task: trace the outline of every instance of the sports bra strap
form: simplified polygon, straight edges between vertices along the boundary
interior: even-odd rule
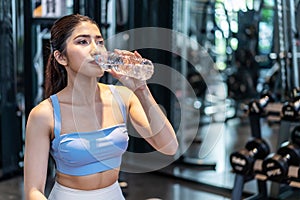
[[[59,102],[57,96],[58,95],[51,95],[50,97],[52,102],[54,115],[54,134],[55,138],[59,138],[61,130],[61,120],[60,107]]]
[[[120,108],[125,124],[127,119],[126,115],[127,117],[126,112],[127,114],[126,110],[126,107],[120,95],[116,90],[115,86],[113,85],[109,85],[109,87],[118,104]]]

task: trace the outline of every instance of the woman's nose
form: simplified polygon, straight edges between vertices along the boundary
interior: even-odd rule
[[[91,55],[95,55],[100,53],[100,49],[99,51],[97,44],[96,46],[95,42],[92,42],[91,45]]]
[[[95,42],[94,44],[93,42],[91,50],[91,55],[95,55],[100,54],[104,52],[106,52],[106,48],[103,46],[100,47],[98,44],[97,46]]]

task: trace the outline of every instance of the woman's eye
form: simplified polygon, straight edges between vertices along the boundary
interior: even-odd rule
[[[104,45],[104,41],[102,39],[101,41],[97,41],[97,45]]]
[[[88,41],[84,40],[81,40],[77,42],[80,44],[88,44]]]

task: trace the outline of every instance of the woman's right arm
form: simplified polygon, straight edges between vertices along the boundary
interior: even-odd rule
[[[50,105],[49,101],[46,100],[41,103],[32,110],[29,115],[26,127],[25,149],[24,166],[24,180],[25,200],[46,200],[44,193],[45,186],[47,175],[49,153],[51,132],[51,122],[53,125],[52,108]]]

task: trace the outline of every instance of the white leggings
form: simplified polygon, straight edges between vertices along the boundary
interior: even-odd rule
[[[63,186],[56,182],[55,183],[48,198],[48,200],[125,200],[118,182],[116,182],[108,187],[94,190],[82,190],[74,189]]]

